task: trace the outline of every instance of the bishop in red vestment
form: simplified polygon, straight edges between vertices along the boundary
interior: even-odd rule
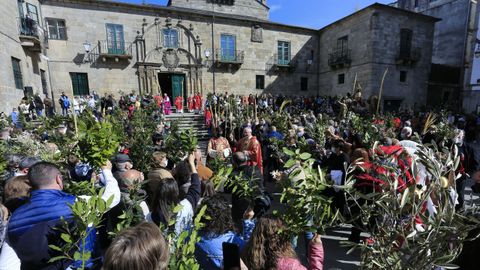
[[[237,142],[236,149],[237,152],[244,152],[248,156],[249,160],[247,161],[247,165],[252,166],[257,166],[263,175],[263,165],[261,145],[255,136],[252,136],[252,129],[248,127],[245,128],[243,133],[244,137]]]

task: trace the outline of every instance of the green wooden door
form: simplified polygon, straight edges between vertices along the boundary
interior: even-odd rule
[[[75,96],[82,96],[89,95],[88,75],[85,73],[70,73],[71,78],[72,82],[73,92]]]
[[[177,96],[182,96],[183,87],[184,75],[174,74],[172,74],[172,103],[174,103]]]

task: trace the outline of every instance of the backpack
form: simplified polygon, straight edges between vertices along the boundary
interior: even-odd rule
[[[70,99],[69,101],[68,97],[61,98],[63,99],[63,107],[65,108],[69,108],[70,106]]]

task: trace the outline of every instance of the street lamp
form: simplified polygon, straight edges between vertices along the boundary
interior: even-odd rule
[[[480,58],[480,44],[477,43],[476,49],[474,53],[475,58]]]
[[[210,58],[211,54],[211,53],[207,48],[204,52],[205,58],[206,58],[205,62],[205,66],[208,68],[212,67],[211,66],[209,58]]]
[[[90,52],[91,48],[91,44],[87,41],[84,42],[86,43],[83,43],[84,48],[86,53],[88,54]]]
[[[87,41],[86,40],[84,44],[83,42],[84,49],[86,53],[85,52],[84,63],[90,62],[89,61],[89,54],[91,50],[91,44]]]

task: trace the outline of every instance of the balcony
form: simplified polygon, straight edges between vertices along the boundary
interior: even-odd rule
[[[278,71],[283,71],[281,70],[290,71],[294,71],[296,66],[294,62],[290,59],[281,58],[277,55],[279,54],[274,54],[273,59],[273,68]]]
[[[18,17],[17,21],[19,29],[19,37],[22,47],[28,51],[33,52],[40,53],[42,50],[42,41],[44,38],[43,31],[33,19],[26,17]]]
[[[401,49],[397,55],[396,58],[396,64],[399,65],[413,65],[421,59],[421,49],[418,47],[414,47],[409,50],[407,49],[403,50]]]
[[[101,40],[103,41],[98,41],[98,51],[99,57],[109,58],[124,59],[131,59],[132,57],[132,43],[121,42],[113,43],[108,42],[105,40]]]
[[[328,62],[329,63],[327,64],[333,68],[342,68],[350,65],[352,61],[351,56],[351,50],[337,50],[329,54]]]
[[[99,61],[103,62],[112,61],[112,60],[116,62],[125,61],[132,59],[132,43],[123,42],[115,42],[117,43],[108,42],[105,40],[100,40],[97,44],[91,51],[87,56],[88,61],[95,62]]]
[[[236,50],[235,51],[220,49],[216,49],[215,54],[215,60],[217,64],[232,64],[239,65],[243,64],[244,60],[244,51]]]

